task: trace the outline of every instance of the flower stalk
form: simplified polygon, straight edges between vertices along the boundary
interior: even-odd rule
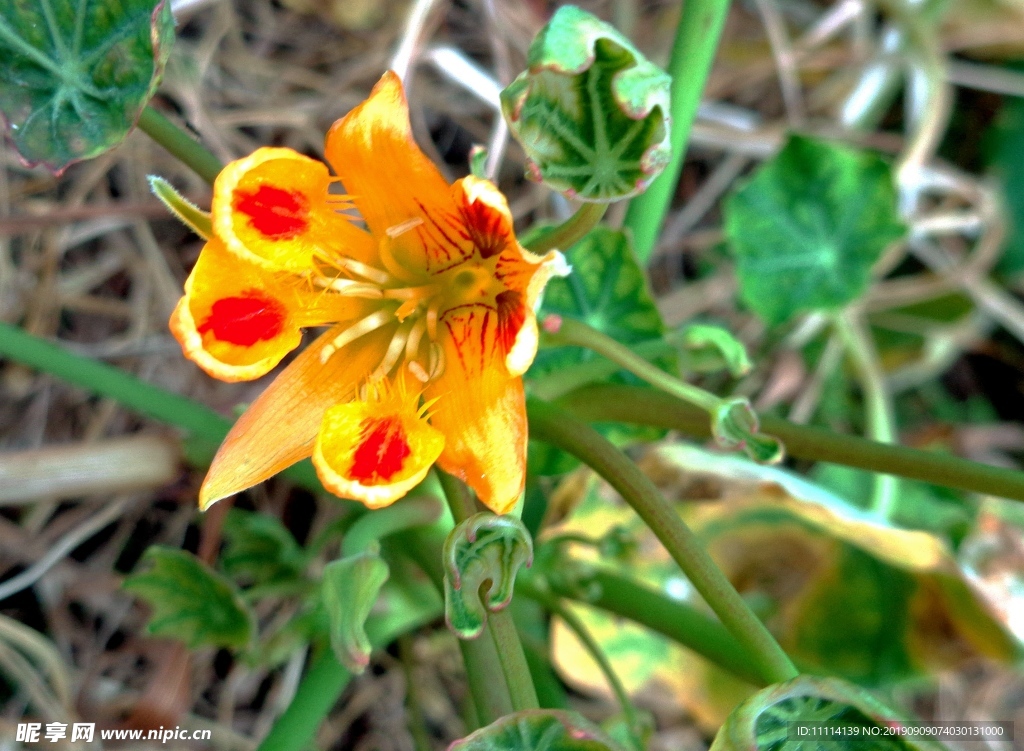
[[[587,348],[599,354],[654,386],[711,414],[723,406],[724,400],[713,394],[683,381],[670,375],[625,345],[581,321],[569,318],[550,316],[544,321],[545,344],[560,346],[577,346]]]
[[[524,245],[531,252],[539,254],[555,249],[565,251],[588,234],[595,227],[600,223],[608,208],[608,203],[583,203],[577,211],[564,222],[545,231],[537,237]]]
[[[540,705],[520,640],[509,611],[505,610],[489,613],[483,633],[475,639],[458,639],[480,721],[485,725],[513,711],[536,708]],[[456,478],[436,468],[437,474],[456,525],[470,518],[475,512],[475,505],[466,486]],[[498,675],[504,676],[504,682],[493,679]]]
[[[633,508],[654,533],[722,622],[748,652],[757,669],[774,683],[786,681],[799,674],[792,662],[701,545],[695,536],[653,484],[630,459],[592,428],[556,406],[535,400],[529,400],[528,411],[532,436],[569,452],[591,467],[614,487]]]
[[[891,444],[896,442],[895,420],[890,396],[886,388],[884,375],[876,350],[860,314],[851,308],[834,317],[834,327],[854,364],[863,392],[866,423],[869,436],[878,443]],[[892,515],[898,496],[898,479],[890,474],[877,473],[874,477],[871,509],[874,514],[885,521]]]
[[[662,225],[671,203],[682,168],[687,144],[729,7],[729,0],[689,0],[684,3],[671,54],[668,70],[672,77],[671,102],[671,133],[672,159],[668,166],[645,192],[630,201],[624,225],[632,231],[635,251],[640,264],[645,265],[653,254]]]
[[[216,156],[151,106],[145,106],[137,123],[139,128],[207,182],[212,185],[223,166]]]

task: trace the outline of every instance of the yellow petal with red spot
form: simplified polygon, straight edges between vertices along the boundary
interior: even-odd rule
[[[423,154],[413,139],[406,100],[400,79],[390,70],[380,80],[366,100],[333,125],[327,136],[325,154],[373,235],[390,244],[392,254],[403,267],[416,272],[434,272],[448,267],[470,256],[473,251],[472,243],[463,226],[448,184],[432,162]]]
[[[418,404],[419,395],[406,392],[404,380],[393,386],[385,382],[371,385],[367,399],[335,405],[326,412],[313,454],[313,462],[325,487],[339,496],[362,501],[368,508],[379,508],[390,504],[402,497],[423,479],[440,454],[445,443],[443,434],[430,425]]]
[[[215,502],[265,480],[298,461],[310,456],[326,410],[333,405],[351,399],[382,358],[397,326],[388,326],[365,335],[346,345],[343,351],[325,359],[320,354],[348,325],[340,325],[329,330],[310,345],[290,364],[239,418],[216,454],[200,492],[200,508],[204,510]]]
[[[336,253],[340,250],[359,261],[373,257],[375,244],[370,236],[336,211],[352,205],[329,193],[331,179],[326,165],[289,149],[265,147],[227,165],[216,178],[212,206],[213,231],[233,254],[271,270],[285,270],[305,274],[312,270],[314,257]]]
[[[170,327],[186,355],[212,376],[230,382],[255,379],[268,372],[301,342],[301,328],[358,316],[367,303],[314,289],[306,279],[286,274],[269,274],[261,267],[231,255],[215,237],[207,243],[185,284],[185,293],[172,314]]]
[[[445,363],[443,374],[426,385],[424,395],[429,399],[436,400],[430,423],[446,435],[445,447],[438,462],[442,469],[468,483],[486,506],[499,515],[510,511],[516,504],[525,484],[527,430],[524,393],[521,378],[509,376],[504,362],[506,349],[500,344],[498,314],[484,306],[472,306],[449,312],[439,324],[439,342],[443,350]]]

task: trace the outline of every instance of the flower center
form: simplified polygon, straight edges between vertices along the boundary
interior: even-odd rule
[[[391,324],[398,324],[382,359],[370,376],[371,382],[386,377],[402,364],[420,382],[425,383],[439,376],[444,370],[444,352],[437,340],[439,318],[468,293],[482,287],[486,280],[486,273],[483,269],[456,267],[436,276],[412,272],[397,262],[392,249],[393,239],[422,224],[423,220],[417,218],[388,229],[379,244],[380,267],[349,258],[326,260],[315,283],[322,288],[344,296],[379,301],[374,311],[352,324],[333,339],[319,354],[323,363],[356,338]]]

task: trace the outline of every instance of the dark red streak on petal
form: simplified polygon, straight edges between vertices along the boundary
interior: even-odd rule
[[[430,252],[431,248],[436,248],[444,253],[446,262],[452,259],[451,250],[455,251],[456,258],[463,259],[469,256],[459,243],[449,235],[433,215],[427,209],[423,203],[417,200],[417,203],[428,223],[421,226],[429,236],[435,234],[429,231],[428,227],[432,227],[436,233],[440,235],[440,239],[431,238],[432,242],[424,243],[428,249],[428,271],[432,271],[429,267],[431,261],[442,260],[439,258],[433,258],[434,254]]]
[[[308,201],[303,194],[267,185],[260,185],[255,192],[236,191],[234,198],[234,208],[250,217],[252,226],[266,237],[279,240],[292,238],[304,232],[308,226]]]
[[[476,202],[464,204],[461,208],[462,218],[473,242],[481,258],[487,259],[502,252],[508,244],[509,240],[507,232],[503,229],[503,216],[481,200]]]
[[[241,346],[252,346],[258,342],[272,339],[282,332],[286,317],[286,310],[280,302],[253,289],[240,296],[223,298],[214,302],[209,317],[196,329],[203,335],[210,331],[217,340]]]
[[[522,294],[514,290],[507,290],[498,294],[495,299],[497,305],[498,321],[497,337],[500,344],[506,354],[510,351],[526,318],[526,313]]]
[[[353,464],[349,473],[350,477],[364,484],[389,480],[402,469],[405,459],[411,455],[411,449],[406,441],[400,420],[393,417],[369,418],[362,423],[362,441],[354,453]]]

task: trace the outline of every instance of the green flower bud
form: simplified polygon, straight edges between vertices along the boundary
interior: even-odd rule
[[[670,76],[649,61],[613,27],[574,6],[562,6],[534,40],[528,54],[528,68],[501,93],[502,109],[513,135],[521,143],[530,161],[529,175],[572,198],[593,202],[617,201],[641,193],[667,165],[671,155],[669,120]]]

